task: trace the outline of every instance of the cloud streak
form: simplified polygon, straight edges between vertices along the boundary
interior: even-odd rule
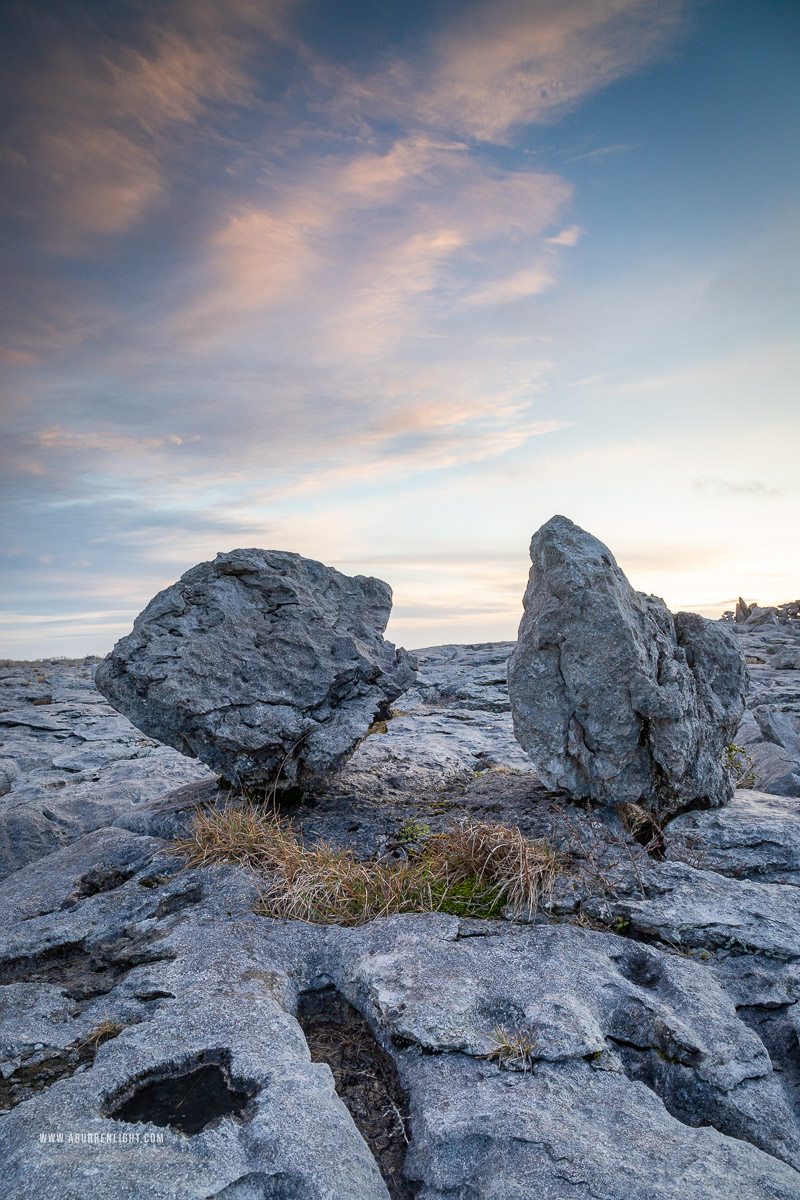
[[[701,477],[694,480],[694,485],[698,491],[706,495],[725,497],[738,497],[750,499],[773,499],[782,497],[786,494],[785,489],[767,484],[760,480],[728,479],[717,477]]]
[[[680,26],[683,6],[676,0],[539,0],[534,4],[521,0],[496,0],[491,5],[470,2],[459,7],[458,20],[446,26],[432,44],[424,61],[417,66],[399,60],[378,78],[351,83],[351,103],[362,106],[370,104],[388,112],[403,111],[423,128],[448,131],[483,142],[505,143],[515,127],[525,124],[551,122],[590,94],[638,68],[670,47]]]

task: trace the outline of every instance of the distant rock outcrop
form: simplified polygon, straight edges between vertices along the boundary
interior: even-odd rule
[[[788,602],[780,605],[760,607],[757,603],[748,604],[743,598],[739,597],[734,611],[730,611],[723,614],[723,619],[734,620],[737,624],[758,625],[794,625],[800,618],[800,600]]]
[[[508,679],[515,733],[547,786],[609,805],[635,801],[661,817],[696,802],[715,807],[729,799],[734,788],[723,762],[724,747],[731,742],[743,712],[747,675],[743,654],[724,626],[691,613],[672,615],[660,599],[634,591],[606,546],[563,516],[553,517],[533,536],[530,550],[532,563],[517,647],[509,660]]]
[[[366,734],[375,717],[384,714],[392,701],[415,682],[413,660],[382,637],[391,609],[391,590],[385,582],[365,576],[350,578],[318,562],[291,553],[241,548],[196,566],[155,597],[137,619],[131,634],[121,640],[97,669],[96,685],[112,704],[145,733],[199,759],[234,783],[272,783],[281,788],[313,786],[344,763]]]

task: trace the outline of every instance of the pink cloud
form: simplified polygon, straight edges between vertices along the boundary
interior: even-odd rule
[[[468,305],[489,306],[508,303],[540,294],[555,284],[555,275],[551,265],[543,263],[520,271],[505,278],[492,281],[471,293],[466,299]]]
[[[460,145],[411,138],[400,140],[386,153],[360,151],[346,159],[321,156],[270,177],[267,203],[252,203],[229,215],[207,243],[205,264],[197,270],[186,305],[174,317],[173,328],[183,343],[205,353],[232,336],[245,342],[261,327],[265,314],[290,342],[314,343],[317,354],[372,356],[429,323],[431,304],[440,314],[454,307],[471,282],[458,276],[466,264],[471,271],[517,263],[522,245],[528,258],[544,246],[543,232],[555,219],[570,195],[570,187],[556,175],[540,172],[502,173],[466,154]],[[545,266],[539,267],[539,282],[518,280],[521,295],[541,290]]]
[[[259,5],[240,0],[225,3],[202,0],[192,4],[177,0],[162,6],[138,30],[137,47],[99,38],[89,47],[62,41],[36,72],[28,72],[17,89],[28,110],[18,126],[18,145],[6,148],[4,156],[15,171],[20,194],[36,196],[35,204],[20,203],[20,211],[36,220],[47,247],[65,254],[76,253],[93,236],[117,234],[131,228],[164,199],[167,189],[174,131],[195,125],[213,103],[246,103],[253,100],[245,64],[252,49],[251,23],[261,32],[272,31],[287,3],[277,0]]]
[[[503,141],[511,127],[524,122],[547,121],[588,94],[641,65],[671,41],[681,14],[681,0],[536,0],[496,0],[490,5],[477,5],[459,12],[459,22],[442,33],[437,46],[437,59],[432,82],[420,95],[415,110],[429,125],[463,133],[484,141]]]
[[[632,72],[671,47],[681,23],[685,0],[491,0],[464,0],[415,62],[400,58],[382,68],[381,73],[365,77],[334,66],[317,64],[316,74],[332,91],[330,104],[343,120],[364,128],[375,114],[397,120],[429,136],[506,143],[514,126],[535,122],[549,122],[590,94]]]

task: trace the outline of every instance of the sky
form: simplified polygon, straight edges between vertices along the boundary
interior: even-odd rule
[[[3,380],[0,654],[10,657],[105,654],[155,593],[216,552],[252,546],[295,551],[351,574],[375,574],[391,583],[395,601],[387,636],[408,647],[515,638],[535,529],[561,512],[606,542],[635,587],[714,618],[743,597],[772,604],[800,596],[798,229],[800,158],[800,7],[792,0],[122,0],[10,1],[2,18],[0,367]]]

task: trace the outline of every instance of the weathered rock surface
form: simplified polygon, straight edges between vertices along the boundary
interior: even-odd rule
[[[649,856],[610,807],[589,811],[548,793],[513,736],[501,667],[510,645],[421,650],[419,680],[334,777],[290,813],[306,836],[352,845],[360,855],[402,854],[419,825],[435,830],[461,813],[520,825],[566,851],[573,859],[549,910],[530,925],[432,914],[387,918],[357,930],[275,921],[254,914],[257,885],[236,868],[187,870],[163,839],[184,826],[197,807],[230,797],[200,765],[143,737],[92,690],[89,665],[35,664],[4,670],[0,757],[12,764],[9,793],[0,798],[6,877],[0,884],[0,1080],[2,1189],[13,1200],[172,1200],[352,1200],[390,1195],[393,1200],[676,1200],[800,1200],[800,1020],[795,801],[741,790],[726,807],[684,814],[664,826],[664,862]],[[310,999],[323,1008],[342,996],[365,1019],[408,1096],[393,1126],[405,1177],[380,1177],[381,1152],[354,1123],[347,1081],[312,1056],[303,1014]],[[783,627],[739,625],[735,636],[754,663],[749,721],[776,736],[800,710],[800,693],[791,671],[774,668],[769,639],[790,636]],[[533,1071],[495,1057],[499,1028],[533,1042]],[[369,1046],[360,1039],[365,1079],[376,1070]],[[25,835],[41,823],[57,832],[41,840]],[[176,1097],[192,1096],[194,1112],[176,1112]]]
[[[590,900],[585,907],[607,921],[611,918],[643,939],[656,939],[680,949],[733,950],[738,953],[763,954],[778,959],[800,958],[800,893],[793,887],[727,878],[715,871],[698,869],[684,862],[665,862],[649,868],[644,875],[643,895],[629,895]]]
[[[787,605],[775,610],[779,614],[774,622],[757,624],[728,622],[728,627],[741,645],[747,658],[751,679],[748,695],[748,707],[734,740],[752,756],[759,782],[755,785],[768,793],[800,798],[800,620],[795,616],[783,616],[785,611],[794,610],[795,605]]]
[[[342,995],[365,1017],[377,1042],[391,1055],[408,1096],[406,1185],[393,1180],[393,1196],[492,1198],[671,1197],[706,1200],[737,1192],[757,1200],[797,1200],[798,1123],[761,1039],[739,1016],[721,981],[708,967],[617,936],[566,926],[514,926],[432,914],[384,919],[358,930],[268,920],[252,914],[253,882],[234,868],[181,871],[168,849],[131,835],[99,851],[108,876],[135,868],[125,882],[72,903],[89,855],[88,838],[53,855],[48,915],[30,916],[41,902],[44,861],[1,886],[12,918],[0,942],[0,973],[8,999],[0,1014],[3,1075],[12,1088],[60,1058],[108,1020],[117,1032],[82,1070],[30,1084],[29,1095],[0,1120],[5,1196],[46,1199],[288,1196],[310,1200],[387,1197],[374,1160],[338,1095],[327,1066],[311,1062],[297,1015],[307,994]],[[535,1043],[533,1072],[505,1069],[493,1055],[499,1028],[529,1035]],[[168,1099],[193,1087],[196,1130]]]
[[[412,1119],[421,1133],[409,1149],[408,1172],[431,1180],[418,1194],[424,1200],[474,1196],[486,1200],[532,1200],[540,1196],[561,1200],[573,1197],[636,1200],[674,1200],[678,1197],[727,1200],[732,1195],[797,1198],[800,1181],[790,1168],[774,1173],[755,1149],[707,1127],[693,1128],[670,1118],[662,1102],[644,1084],[635,1089],[627,1079],[577,1062],[554,1068],[547,1065],[510,1083],[479,1063],[462,1057],[440,1056],[420,1060],[416,1065]]]
[[[120,822],[138,831],[172,835],[201,797],[214,799],[219,783],[204,765],[146,737],[105,701],[92,684],[93,662],[71,664],[55,660],[7,667],[0,672],[0,756],[10,764],[10,790],[0,802],[0,878],[92,830]],[[517,820],[532,809],[530,790],[544,794],[531,764],[514,737],[505,684],[483,685],[483,677],[500,678],[486,659],[506,660],[505,646],[446,646],[420,652],[419,685],[432,700],[426,704],[415,688],[401,698],[402,714],[376,726],[352,757],[309,806],[300,809],[300,823],[315,835],[318,826],[336,841],[354,843],[365,854],[380,853],[395,840],[404,818],[419,817],[434,824],[463,802],[465,787],[480,783],[481,795],[471,802],[479,812],[496,811],[497,797],[489,784],[521,783],[513,809]],[[445,659],[453,689],[474,695],[473,707],[452,706],[435,691],[437,681],[446,689]],[[71,767],[53,765],[55,759],[98,752],[106,764],[80,770],[78,760],[70,757]],[[50,706],[31,705],[30,698],[46,687],[53,696]],[[158,799],[186,785],[198,785],[188,798]],[[497,712],[495,692],[506,709]]]
[[[186,927],[175,912],[200,902],[205,886],[215,890],[215,879],[177,875],[177,883],[155,888],[150,880],[180,865],[150,854],[151,862],[118,890],[89,899],[51,924],[49,935],[34,918],[7,945],[13,957],[2,964],[12,992],[1,1042],[17,1055],[3,1064],[8,1081],[24,1067],[54,1059],[107,1020],[114,1020],[123,1032],[99,1047],[91,1068],[60,1079],[15,1107],[2,1121],[5,1197],[57,1200],[98,1197],[314,1196],[331,1200],[386,1200],[388,1194],[374,1160],[335,1091],[328,1068],[311,1063],[301,1030],[292,1017],[292,986],[259,949],[253,918],[241,918],[242,901],[253,898],[246,881],[215,906],[216,915],[198,910],[198,922]],[[50,974],[60,955],[65,966],[60,988],[27,982]],[[38,995],[38,1008],[19,1004],[26,991]],[[123,1105],[135,1100],[134,1114],[124,1115]]]
[[[751,790],[737,791],[729,804],[719,809],[689,812],[671,821],[664,831],[665,854],[668,859],[683,861],[739,879],[746,878],[761,882],[800,885],[800,802]]]
[[[415,680],[411,659],[382,638],[391,609],[391,590],[382,580],[361,576],[350,578],[322,564],[291,553],[253,549],[228,552],[185,573],[177,583],[158,594],[135,621],[133,632],[121,640],[96,670],[96,686],[115,706],[150,736],[200,760],[235,783],[267,783],[282,788],[315,786],[344,764],[376,718]]]
[[[412,711],[424,708],[447,709],[451,714],[463,711],[478,711],[488,713],[511,713],[507,684],[507,661],[515,645],[514,641],[471,645],[443,645],[414,652],[418,662],[418,674],[414,686],[405,693],[398,707]]]
[[[517,645],[509,659],[508,676],[515,732],[546,785],[605,804],[636,803],[663,817],[689,804],[720,805],[730,798],[734,788],[721,761],[743,714],[747,674],[742,653],[723,625],[690,613],[672,615],[660,599],[634,592],[606,546],[562,516],[548,520],[531,541],[532,564]]]
[[[391,846],[404,819],[417,818],[433,827],[461,808],[490,818],[502,810],[505,818],[533,832],[548,832],[536,824],[548,792],[513,734],[507,686],[501,681],[513,643],[435,647],[415,652],[420,664],[417,682],[395,705],[395,718],[375,727],[345,766],[315,798],[315,806],[302,806],[294,816],[311,833],[354,844],[362,854],[382,853]],[[107,704],[92,686],[92,664],[53,662],[6,667],[0,673],[0,757],[8,764],[10,789],[0,802],[0,877],[95,828],[119,821],[141,832],[175,833],[171,810],[191,812],[197,795],[174,801],[157,798],[195,782],[207,796],[216,794],[216,783],[205,766],[145,737]],[[748,699],[762,722],[748,708],[733,739],[755,758],[756,786],[763,792],[800,797],[800,754],[766,739],[764,730],[800,726],[800,671],[779,669],[775,664],[787,641],[800,646],[798,622],[775,629],[727,624],[749,660],[750,680]],[[771,755],[781,757],[778,777],[764,769]],[[92,766],[82,756],[97,753],[105,765]],[[48,705],[34,704],[44,692],[53,698]],[[613,810],[603,809],[603,821],[611,820]]]
[[[770,794],[792,797],[800,797],[800,755],[792,753],[766,739],[749,741],[745,730],[739,733],[745,733],[740,742],[752,757],[758,786],[768,788]]]
[[[208,769],[145,736],[108,705],[93,685],[92,674],[96,660],[70,664],[56,660],[37,664],[21,664],[3,669],[0,678],[0,754],[7,765],[4,772],[8,786],[0,801],[0,878],[80,837],[84,833],[113,824],[117,817],[173,788],[208,776]],[[38,702],[45,687],[48,703]]]

